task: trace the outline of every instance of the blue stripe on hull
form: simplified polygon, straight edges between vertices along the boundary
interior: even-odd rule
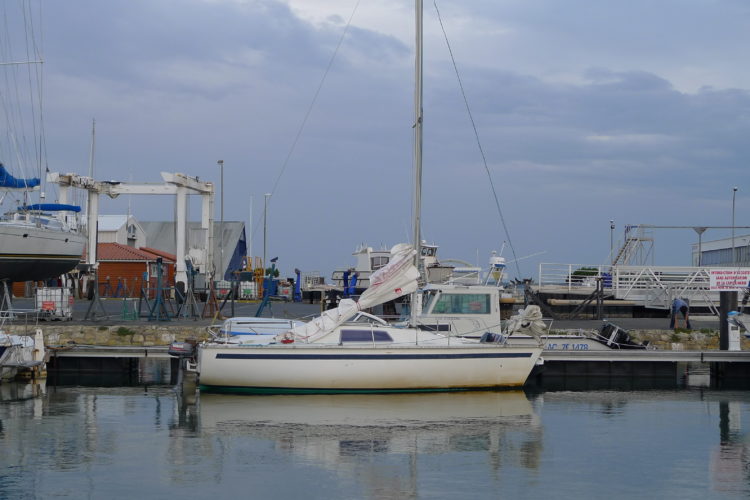
[[[388,360],[411,359],[457,359],[480,358],[529,358],[533,354],[529,352],[515,352],[513,353],[472,353],[450,354],[356,354],[273,354],[247,353],[218,353],[215,359],[274,359],[285,360],[292,359],[315,360]]]
[[[439,388],[397,389],[382,389],[316,388],[311,389],[286,387],[282,388],[270,387],[221,386],[199,385],[200,392],[223,394],[245,394],[272,395],[294,394],[298,395],[303,394],[381,394],[414,393],[456,392],[479,391],[496,390],[500,391],[504,390],[518,390],[518,388],[509,386],[495,387]]]

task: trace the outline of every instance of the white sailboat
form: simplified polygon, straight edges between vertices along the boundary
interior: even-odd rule
[[[4,47],[0,60],[0,112],[3,118],[4,130],[0,137],[0,205],[4,214],[0,218],[0,280],[15,281],[40,280],[56,277],[73,269],[80,261],[86,237],[78,231],[74,213],[80,210],[78,206],[44,203],[44,194],[40,191],[44,157],[43,116],[41,109],[42,60],[39,54],[39,41],[19,36],[13,29],[25,23],[17,23],[1,33],[0,46]],[[30,60],[20,60],[9,51],[15,42],[22,40],[27,45],[25,54],[30,54]],[[17,15],[28,23],[35,15],[34,8],[28,7]],[[39,203],[30,203],[33,192],[39,197]]]
[[[404,295],[416,293],[419,274],[415,257],[420,254],[421,239],[420,228],[422,149],[422,0],[416,0],[416,32],[415,147],[414,239],[416,248],[404,244],[393,247],[388,264],[372,275],[370,286],[357,302],[349,299],[342,300],[338,308],[327,311],[315,320],[276,336],[276,343],[261,345],[231,345],[209,341],[198,346],[197,366],[200,390],[212,392],[296,393],[345,393],[445,391],[522,386],[541,356],[541,346],[511,347],[492,338],[464,339],[412,326],[400,327],[377,322],[348,322],[360,311]]]
[[[44,280],[62,275],[76,267],[80,262],[86,238],[75,226],[67,223],[64,218],[54,215],[53,212],[74,211],[80,207],[43,204],[20,206],[17,210],[8,211],[0,217],[0,280],[17,281],[29,281]]]

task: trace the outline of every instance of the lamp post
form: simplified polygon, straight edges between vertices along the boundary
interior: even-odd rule
[[[218,160],[217,163],[220,169],[220,185],[221,189],[220,202],[220,213],[221,221],[219,235],[220,233],[220,265],[221,279],[223,280],[225,276],[224,257],[224,177],[223,172],[224,164],[224,160]]]
[[[732,200],[732,224],[731,222],[732,228],[731,230],[732,234],[731,238],[732,252],[732,265],[736,264],[735,245],[735,203],[736,193],[739,187],[733,187]]]
[[[707,227],[693,227],[694,231],[698,234],[698,251],[697,266],[701,268],[702,262],[702,235],[707,229]]]
[[[267,248],[267,219],[268,205],[268,201],[272,193],[266,193],[264,196],[264,228],[263,233],[264,231],[263,244],[263,262],[264,276],[265,276]]]
[[[613,234],[615,227],[614,220],[612,219],[608,222],[610,222],[610,260],[612,264],[614,264],[613,245]]]

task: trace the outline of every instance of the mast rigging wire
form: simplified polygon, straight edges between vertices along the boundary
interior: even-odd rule
[[[322,77],[317,87],[313,97],[300,125],[291,146],[283,163],[280,171],[276,179],[270,192],[272,198],[275,193],[279,183],[289,163],[299,141],[308,120],[317,101],[325,81],[332,67],[334,61],[339,51],[345,37],[351,25],[354,16],[360,4],[361,0],[357,0],[351,14],[332,54]],[[254,237],[258,229],[262,225],[263,215],[258,217],[251,233]]]
[[[453,53],[451,45],[448,38],[436,0],[433,1],[438,19],[450,56],[464,102],[473,130],[485,170],[487,174],[499,216],[507,238],[508,244],[511,250],[519,278],[522,277],[516,253],[502,210],[500,206],[496,189],[489,169],[484,151],[479,137],[477,128],[468,101]]]

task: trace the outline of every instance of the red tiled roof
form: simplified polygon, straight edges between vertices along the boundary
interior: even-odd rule
[[[97,243],[97,260],[102,261],[155,261],[157,256],[155,254],[117,243]]]
[[[153,254],[156,256],[161,257],[166,260],[168,260],[172,262],[176,262],[176,255],[160,250],[148,247],[140,247],[140,250]]]

